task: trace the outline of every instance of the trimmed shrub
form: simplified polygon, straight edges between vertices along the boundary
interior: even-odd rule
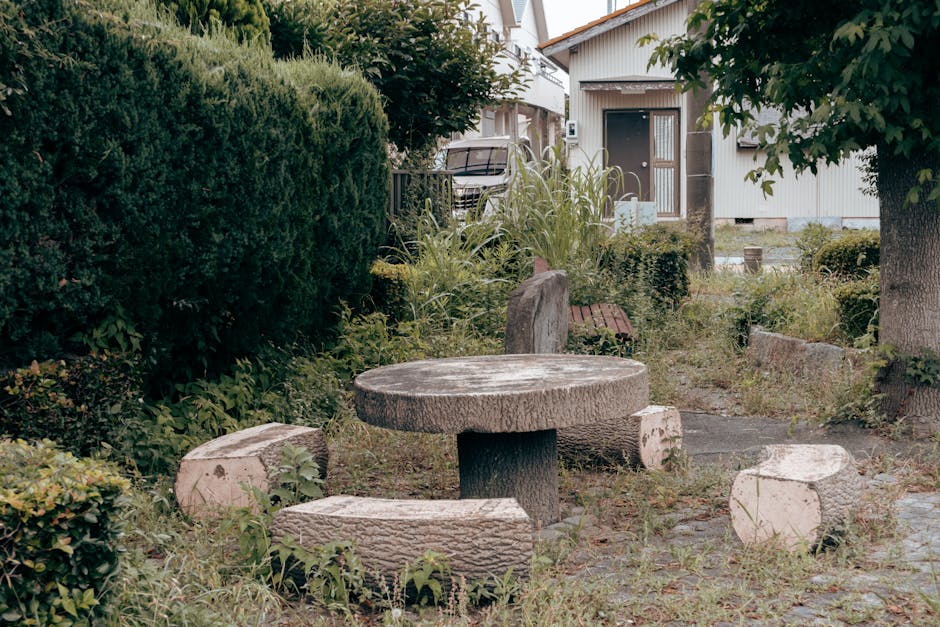
[[[870,333],[877,339],[880,288],[878,271],[874,271],[866,278],[839,286],[833,293],[837,303],[841,330],[849,337],[855,339]]]
[[[6,369],[84,349],[68,339],[95,328],[119,310],[138,332],[151,383],[193,378],[225,371],[236,358],[252,354],[269,341],[288,343],[299,334],[320,339],[335,325],[339,301],[368,293],[368,269],[381,243],[388,196],[387,124],[376,91],[357,75],[307,58],[278,63],[260,46],[240,46],[225,37],[197,38],[175,25],[164,25],[152,7],[142,2],[1,2],[0,84],[29,87],[5,95],[10,115],[0,115],[0,222],[0,265],[7,269],[0,278],[0,366]]]
[[[76,455],[85,456],[99,450],[102,442],[119,449],[123,429],[140,418],[142,410],[137,364],[120,356],[102,352],[71,360],[33,362],[29,367],[0,373],[0,435],[30,440],[48,438]]]
[[[99,614],[107,581],[118,567],[120,525],[117,511],[124,503],[128,482],[114,472],[110,466],[98,460],[78,459],[46,440],[32,445],[20,440],[0,440],[0,550],[4,580],[0,586],[0,617],[5,622],[26,625],[89,623]]]
[[[818,272],[826,272],[839,276],[849,278],[862,278],[873,268],[877,268],[880,261],[880,251],[879,246],[880,236],[878,231],[864,230],[845,235],[841,238],[827,243],[821,246],[816,254],[814,261],[814,270]]]
[[[800,252],[799,261],[799,267],[802,272],[809,272],[813,271],[815,257],[821,247],[834,239],[835,235],[832,229],[822,224],[813,222],[808,224],[801,232],[796,242],[796,246]]]
[[[409,302],[408,285],[407,280],[412,267],[407,264],[394,264],[381,260],[376,260],[373,264],[370,271],[372,276],[372,299],[375,309],[385,314],[392,320],[401,320]]]
[[[689,278],[688,269],[689,259],[692,249],[692,240],[689,235],[662,224],[656,224],[629,232],[621,232],[602,245],[601,266],[615,275],[624,288],[641,292],[656,304],[675,308],[688,296]]]

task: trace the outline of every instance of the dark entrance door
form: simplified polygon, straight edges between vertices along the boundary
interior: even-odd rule
[[[605,123],[605,145],[607,152],[607,167],[619,166],[623,172],[623,183],[611,189],[610,194],[613,201],[627,194],[635,195],[642,201],[650,200],[650,120],[648,111],[607,111]]]
[[[658,216],[679,216],[679,134],[677,110],[613,110],[605,112],[605,147],[607,151],[607,166],[619,166],[623,172],[623,183],[612,187],[609,193],[611,200],[616,200],[627,194],[636,195],[640,201],[654,201]]]

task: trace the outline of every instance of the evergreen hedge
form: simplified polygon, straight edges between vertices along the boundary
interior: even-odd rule
[[[195,37],[145,3],[132,1],[0,0],[0,114],[0,206],[0,368],[11,368],[82,349],[69,339],[80,333],[89,334],[117,313],[142,335],[141,346],[153,380],[181,379],[226,368],[236,357],[252,353],[265,341],[288,341],[300,333],[318,338],[332,325],[338,302],[368,292],[368,270],[381,242],[388,196],[387,125],[376,92],[359,76],[310,59],[275,61],[261,46],[240,46],[222,36]]]
[[[622,231],[603,244],[601,248],[601,267],[611,272],[624,288],[628,288],[647,297],[656,305],[675,308],[689,295],[689,261],[694,242],[688,234],[663,224],[654,224],[630,231]]]
[[[856,339],[870,332],[877,340],[879,317],[880,274],[876,269],[864,278],[841,285],[835,289],[834,296],[838,307],[840,326],[845,334],[852,339]]]

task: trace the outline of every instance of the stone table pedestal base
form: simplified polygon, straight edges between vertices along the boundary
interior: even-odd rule
[[[466,432],[457,435],[461,499],[514,497],[536,525],[546,526],[559,520],[557,441],[556,429],[523,433],[482,433]]]

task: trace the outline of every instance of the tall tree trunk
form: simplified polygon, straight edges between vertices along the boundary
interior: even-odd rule
[[[926,168],[940,173],[940,155],[923,153],[907,158],[892,155],[888,147],[878,146],[878,191],[880,199],[881,231],[881,286],[879,320],[879,343],[896,348],[898,357],[888,364],[879,377],[878,388],[884,395],[883,408],[889,420],[901,420],[919,437],[940,433],[940,383],[930,386],[910,383],[904,376],[908,363],[907,357],[924,354],[925,349],[940,355],[940,207],[926,199],[928,189],[920,194],[919,202],[905,205],[907,192],[917,183],[918,172]]]

